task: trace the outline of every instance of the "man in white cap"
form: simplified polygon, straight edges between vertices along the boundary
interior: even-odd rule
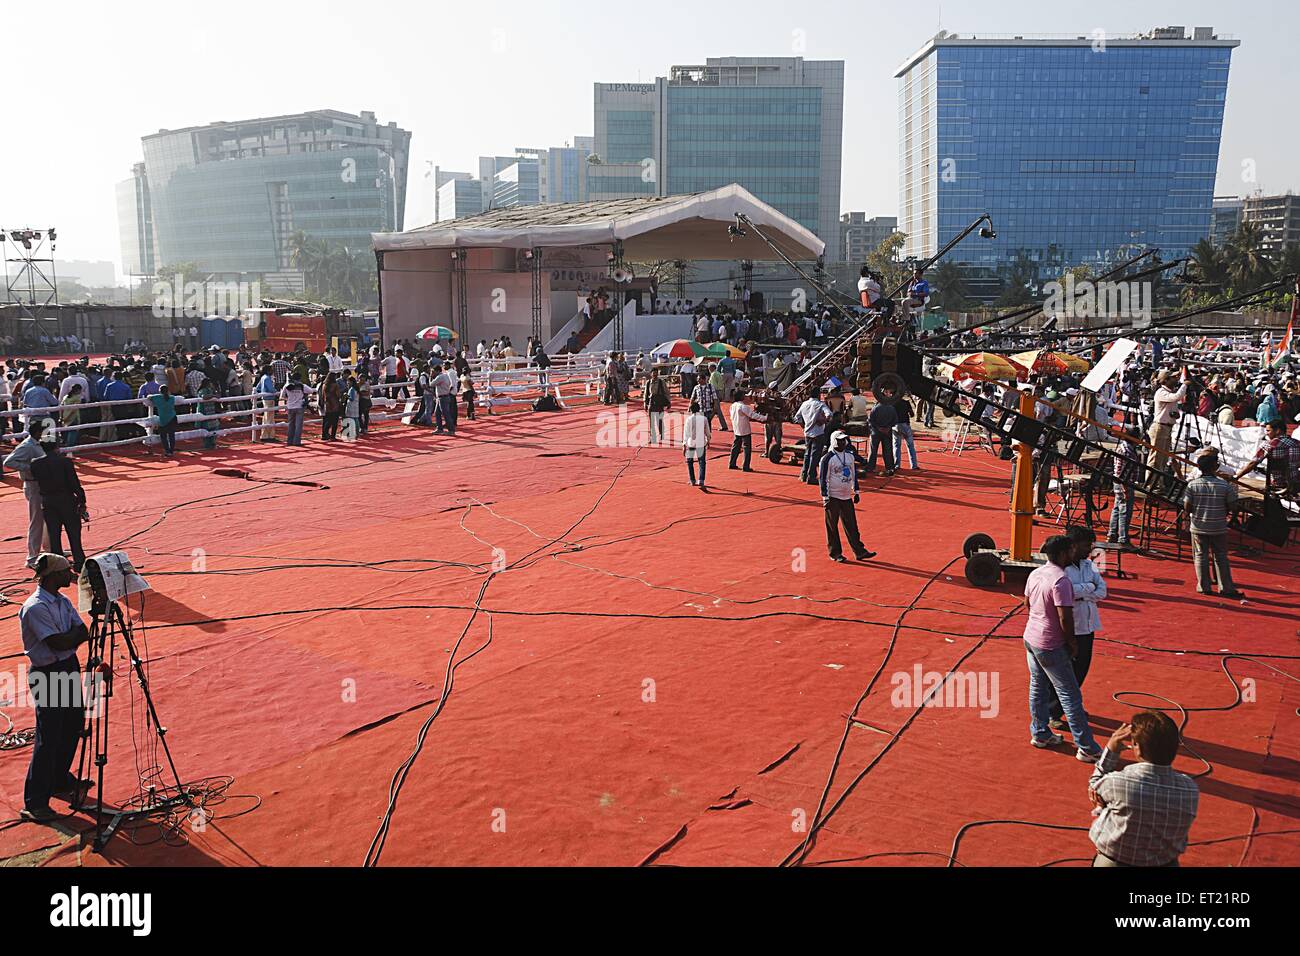
[[[1162,371],[1157,380],[1159,385],[1154,394],[1154,417],[1148,436],[1153,447],[1148,454],[1148,466],[1153,469],[1163,471],[1168,461],[1168,454],[1172,446],[1173,428],[1178,412],[1178,405],[1186,398],[1187,388],[1187,372],[1185,366],[1181,371],[1181,381],[1177,390],[1171,387],[1174,381],[1175,373],[1171,370]]]
[[[89,785],[71,774],[71,766],[85,725],[77,647],[89,639],[88,631],[71,601],[58,592],[73,582],[71,563],[62,555],[41,553],[34,564],[39,586],[23,605],[19,613],[22,642],[30,664],[29,682],[36,713],[35,739],[24,791],[24,805],[19,817],[30,822],[49,822],[57,816],[48,804],[51,797],[61,797],[76,805]]]
[[[837,526],[842,524],[850,546],[858,560],[868,560],[877,554],[866,549],[860,538],[854,507],[859,499],[856,459],[845,431],[836,431],[831,435],[830,450],[821,458],[819,468],[821,493],[825,514],[825,526],[829,555],[834,562],[845,562]]]

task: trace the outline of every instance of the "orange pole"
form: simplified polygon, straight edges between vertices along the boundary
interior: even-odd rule
[[[1013,515],[1013,523],[1010,556],[1012,560],[1023,561],[1028,560],[1032,552],[1032,539],[1034,510],[1033,489],[1032,448],[1027,444],[1019,443],[1016,447],[1016,464],[1014,473],[1011,511]],[[1034,398],[1023,390],[1020,394],[1020,413],[1030,417],[1034,416]]]

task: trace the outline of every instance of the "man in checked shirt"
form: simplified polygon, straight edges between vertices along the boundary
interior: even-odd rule
[[[1089,794],[1096,818],[1088,833],[1097,850],[1093,867],[1178,867],[1178,858],[1186,848],[1188,833],[1198,810],[1199,788],[1192,778],[1171,768],[1180,740],[1177,726],[1167,714],[1152,709],[1137,713],[1130,724],[1120,726],[1107,743],[1089,781]],[[1131,749],[1137,762],[1122,766],[1120,756],[1125,746]]]

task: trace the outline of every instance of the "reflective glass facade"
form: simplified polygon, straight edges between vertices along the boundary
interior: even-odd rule
[[[693,64],[672,66],[668,77],[658,77],[654,83],[595,83],[595,151],[601,162],[588,170],[589,196],[594,199],[654,195],[667,196],[696,193],[737,183],[825,240],[832,260],[838,256],[844,81],[844,62],[787,57],[720,57]]]
[[[1087,43],[939,43],[900,76],[900,228],[911,235],[906,253],[926,256],[984,212],[991,214],[998,237],[991,241],[970,239],[953,254],[959,260],[996,269],[1022,258],[1034,264],[1041,278],[1054,278],[1069,265],[1112,263],[1133,247],[1157,246],[1166,260],[1182,256],[1211,232],[1212,204],[1232,42],[1109,43],[1101,50]]]
[[[493,186],[492,207],[499,208],[520,205],[534,205],[540,203],[540,178],[539,161],[535,159],[521,159],[500,171]]]
[[[134,165],[132,177],[117,184],[116,195],[123,271],[128,275],[143,275],[154,274],[155,268],[153,245],[153,227],[150,197],[143,162]]]
[[[654,140],[656,116],[654,110],[608,110],[605,129],[607,155],[603,157],[606,163],[637,163],[654,156]]]
[[[143,138],[144,163],[136,171],[145,181],[154,268],[192,262],[207,270],[223,273],[278,272],[295,268],[290,259],[294,232],[358,251],[370,249],[370,233],[402,229],[410,133],[391,123],[381,125],[370,111],[359,115],[325,110],[158,132]],[[119,190],[125,258],[129,250],[127,189],[124,183]],[[137,202],[136,223],[143,214]]]
[[[215,272],[263,272],[293,267],[287,260],[288,238],[299,229],[313,238],[333,241],[359,251],[370,249],[370,232],[396,229],[395,195],[391,160],[377,149],[363,148],[222,161],[175,169],[163,190],[150,190],[161,266],[193,261]]]
[[[786,88],[776,87],[667,87],[666,195],[700,192],[735,182],[814,232],[820,232],[821,102],[822,90],[817,87]]]

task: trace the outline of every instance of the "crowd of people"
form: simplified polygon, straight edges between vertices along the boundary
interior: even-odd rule
[[[50,363],[15,357],[6,360],[0,390],[0,419],[0,435],[28,432],[32,420],[53,420],[60,429],[59,440],[67,448],[92,442],[109,443],[137,438],[156,428],[165,454],[172,454],[180,415],[208,434],[204,444],[211,448],[221,427],[248,426],[257,441],[277,442],[277,412],[283,412],[288,444],[301,444],[304,414],[313,407],[320,415],[322,441],[367,434],[374,400],[417,398],[423,402],[414,422],[448,431],[455,430],[455,406],[461,401],[470,420],[479,397],[473,371],[495,358],[509,362],[513,353],[507,339],[504,345],[482,343],[473,361],[466,353],[440,343],[408,351],[401,343],[382,351],[376,345],[361,354],[356,362],[345,361],[334,347],[319,355],[212,347],[192,354],[179,346],[165,352],[133,348],[97,361],[88,356]],[[539,346],[532,365],[549,363]]]

